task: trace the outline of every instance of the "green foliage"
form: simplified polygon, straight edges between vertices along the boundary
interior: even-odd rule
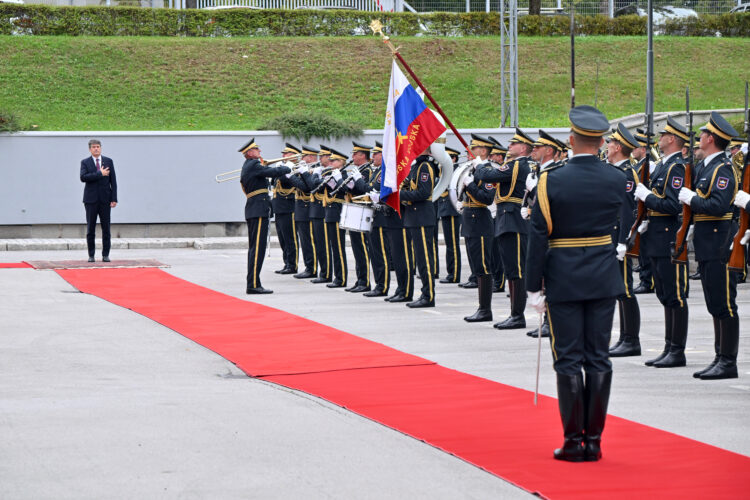
[[[22,129],[22,127],[17,116],[11,113],[0,111],[0,132],[9,132],[11,133],[16,132]]]
[[[285,114],[269,120],[260,126],[258,130],[278,130],[284,137],[300,139],[306,141],[313,137],[317,137],[325,139],[338,139],[344,137],[357,137],[362,135],[363,129],[359,125],[318,112],[304,113],[298,112]]]
[[[499,16],[498,12],[444,13],[423,14],[366,12],[342,10],[259,10],[251,9],[195,10],[154,9],[131,7],[55,7],[43,5],[0,4],[0,34],[95,36],[177,36],[200,37],[275,36],[338,36],[371,35],[368,25],[374,19],[382,20],[389,35],[396,36],[413,36],[418,34],[436,36],[482,36],[499,34]],[[667,34],[698,36],[715,36],[750,37],[750,13],[679,19],[667,21],[664,29]],[[580,35],[644,35],[646,31],[646,17],[622,16],[611,19],[602,15],[580,16],[576,17],[576,32]],[[562,16],[519,16],[518,29],[520,35],[537,36],[567,35],[569,31],[569,17]]]

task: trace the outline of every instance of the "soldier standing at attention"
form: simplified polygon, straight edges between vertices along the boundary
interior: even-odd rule
[[[714,319],[716,356],[708,367],[693,374],[697,378],[705,380],[734,378],[738,376],[736,363],[739,337],[739,318],[737,314],[736,296],[737,274],[728,270],[729,247],[734,235],[731,231],[733,210],[732,204],[738,189],[733,166],[724,151],[732,138],[739,134],[718,112],[712,112],[708,124],[700,130],[700,147],[705,156],[695,169],[693,184],[694,191],[683,186],[679,194],[679,200],[691,207],[694,221],[693,232],[695,253],[707,309]]]
[[[346,286],[348,271],[345,242],[346,231],[339,226],[342,207],[344,199],[331,194],[338,184],[332,175],[323,179],[323,167],[315,167],[313,174],[313,183],[318,185],[325,181],[327,183],[322,187],[323,193],[323,203],[325,211],[325,218],[326,232],[331,253],[332,281],[325,286],[329,288],[340,288]],[[347,159],[345,155],[329,147],[321,145],[321,164],[331,171],[341,169]]]
[[[645,203],[648,213],[648,220],[641,224],[641,254],[649,260],[654,280],[656,294],[665,311],[665,343],[663,351],[657,358],[646,361],[646,365],[660,368],[686,366],[684,351],[688,330],[688,270],[686,264],[672,263],[671,256],[676,234],[680,226],[681,205],[678,198],[685,176],[685,163],[681,152],[684,144],[690,140],[687,131],[669,116],[667,124],[659,137],[659,146],[663,156],[650,176],[650,186],[638,185],[635,193],[637,198]],[[625,340],[616,353],[610,352],[610,356],[625,355],[635,351],[635,345],[631,346]],[[640,345],[636,352],[640,354]]]
[[[388,245],[386,228],[388,223],[389,206],[377,205],[374,211],[369,241],[371,250],[371,261],[375,285],[372,290],[362,293],[367,297],[376,297],[387,296],[390,285],[390,273]],[[376,192],[378,201],[382,174],[382,144],[376,141],[375,146],[371,149],[373,168],[371,176],[366,189]],[[374,202],[372,196],[369,198]]]
[[[248,253],[247,294],[266,294],[273,291],[262,287],[259,275],[262,267],[266,249],[269,218],[271,214],[271,203],[269,199],[269,177],[274,178],[291,172],[288,167],[265,167],[260,160],[260,148],[252,139],[238,150],[246,159],[241,170],[240,182],[246,196],[245,217],[248,229],[249,247]]]
[[[625,292],[616,255],[625,256],[625,244],[619,244],[616,250],[612,240],[612,228],[617,222],[624,204],[626,179],[623,172],[598,159],[597,155],[609,126],[606,116],[592,106],[580,106],[570,110],[572,156],[566,164],[551,167],[541,173],[537,187],[537,201],[531,216],[526,281],[530,305],[540,314],[547,310],[550,327],[551,347],[556,375],[559,407],[564,433],[564,445],[553,453],[556,459],[575,462],[600,460],[601,456],[600,444],[605,422],[612,378],[612,365],[607,357],[616,297]]]
[[[632,151],[631,156],[638,162],[635,166],[636,172],[640,179],[641,169],[646,164],[652,172],[653,170],[647,148],[653,145],[653,138],[647,138],[643,129],[637,129],[637,133],[633,135],[640,145]],[[645,294],[654,292],[654,281],[651,266],[650,259],[639,253],[638,262],[638,267],[635,271],[639,273],[639,284],[633,291],[634,294]]]

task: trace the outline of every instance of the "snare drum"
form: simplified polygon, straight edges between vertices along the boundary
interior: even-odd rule
[[[362,232],[369,232],[371,229],[374,211],[372,207],[364,205],[351,203],[343,203],[340,219],[340,227],[351,231]]]

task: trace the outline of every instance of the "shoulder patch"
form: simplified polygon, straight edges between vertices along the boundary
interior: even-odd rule
[[[680,189],[682,186],[683,182],[683,178],[676,176],[672,178],[672,182],[671,184],[672,188],[676,189]]]
[[[626,192],[632,192],[632,191],[634,187],[634,182],[632,181],[627,181],[626,184]]]
[[[498,170],[502,171],[506,171],[510,168],[506,162],[498,167]]]
[[[729,179],[725,177],[718,177],[717,179],[716,186],[718,189],[723,190],[729,185]]]
[[[493,183],[485,183],[484,186],[486,190],[490,191],[495,189],[495,184]]]
[[[422,172],[420,175],[420,180],[421,182],[425,182],[429,180],[429,173],[427,172]]]

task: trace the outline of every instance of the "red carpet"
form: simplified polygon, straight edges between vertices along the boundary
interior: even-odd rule
[[[131,259],[127,260],[121,259],[114,259],[109,262],[95,261],[97,262],[89,262],[86,260],[74,260],[52,261],[38,260],[40,261],[28,261],[28,264],[36,269],[78,269],[101,268],[122,268],[145,267],[170,267],[153,259]]]
[[[524,489],[547,498],[581,499],[586,498],[750,498],[750,458],[634,422],[609,415],[605,432],[604,459],[596,463],[571,464],[552,460],[551,452],[563,440],[555,398],[540,396],[540,405],[534,408],[530,392],[431,364],[424,360],[279,310],[233,298],[174,277],[158,269],[57,270],[60,275],[78,289],[140,313],[179,332],[232,361],[250,375],[266,374],[265,380],[313,394],[435,446],[487,470]]]
[[[31,268],[32,266],[25,262],[19,262],[17,263],[0,263],[0,269],[15,268]]]

